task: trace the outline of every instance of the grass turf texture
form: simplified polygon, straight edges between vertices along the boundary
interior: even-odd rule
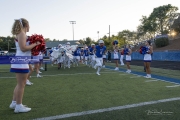
[[[1,97],[0,106],[0,119],[3,120],[12,119],[17,120],[22,119],[31,119],[51,116],[64,114],[85,111],[106,108],[131,104],[148,101],[170,98],[176,97],[180,97],[180,87],[170,88],[166,88],[166,86],[170,86],[175,84],[173,84],[160,81],[152,82],[144,82],[147,80],[152,80],[141,77],[137,77],[137,78],[133,75],[120,72],[111,71],[104,69],[101,71],[105,73],[102,73],[100,77],[95,74],[96,70],[82,65],[74,68],[57,70],[57,67],[52,67],[48,64],[48,71],[44,71],[42,75],[55,75],[53,76],[48,76],[41,78],[36,78],[34,77],[30,80],[35,84],[32,86],[27,86],[25,89],[23,104],[27,105],[32,108],[32,112],[21,114],[14,114],[12,110],[9,109],[9,105],[11,101],[12,97],[12,93],[15,86],[15,78],[6,78],[0,79],[0,99]],[[143,119],[156,118],[156,116],[148,115],[143,111],[156,108],[158,110],[169,111],[174,113],[169,117],[178,118],[179,116],[180,110],[178,106],[180,105],[180,101],[175,101],[173,102],[164,103],[158,104],[145,106],[136,108],[132,108],[124,110],[108,112],[104,113],[89,115],[79,117],[67,118],[68,119],[105,119],[109,120],[112,116],[113,119],[120,119],[120,117],[124,119],[132,119],[130,118]],[[162,115],[158,118],[166,119],[168,117],[166,115]],[[15,76],[14,74],[10,73],[5,73],[11,76]],[[8,69],[7,65],[4,69]],[[83,74],[75,74],[77,73],[85,73]]]

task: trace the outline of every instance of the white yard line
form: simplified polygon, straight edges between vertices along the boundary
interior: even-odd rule
[[[138,76],[130,77],[131,78],[139,78],[143,76],[136,75]]]
[[[43,76],[47,76],[45,77],[52,76],[63,76],[76,75],[80,75],[85,74],[83,75],[88,74],[92,74],[96,75],[95,71],[94,73],[82,73],[68,74],[61,74],[47,75],[41,75]],[[10,78],[13,79],[17,77],[0,77],[0,79],[3,78],[1,79],[5,78],[4,79]],[[110,74],[114,73],[113,74],[116,72],[112,72],[108,71],[110,72],[99,72],[102,73],[108,73],[106,74],[112,73]],[[35,76],[30,76],[33,77],[37,77]]]
[[[139,107],[141,106],[150,105],[154,104],[163,103],[167,102],[180,100],[180,97],[176,98],[172,98],[159,100],[155,101],[143,102],[135,104],[131,104],[127,105],[114,107],[101,109],[96,110],[92,110],[79,112],[72,113],[59,115],[47,117],[34,119],[35,120],[50,120],[61,119],[73,117],[87,115],[99,113],[107,112],[111,111],[120,110],[131,108]]]
[[[168,88],[176,87],[180,87],[180,85],[175,85],[171,86],[165,86]]]
[[[154,82],[159,80],[147,80],[144,82]]]
[[[127,74],[118,74],[121,75],[129,75]]]

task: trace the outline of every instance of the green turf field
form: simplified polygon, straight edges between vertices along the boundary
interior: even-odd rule
[[[148,81],[153,79],[148,79],[130,74],[104,69],[101,72],[101,76],[96,76],[96,70],[83,65],[74,68],[68,69],[64,69],[58,70],[56,66],[52,66],[48,65],[48,71],[44,71],[42,75],[45,77],[41,78],[33,77],[29,80],[35,84],[31,86],[26,86],[24,95],[23,104],[27,105],[33,109],[28,113],[14,114],[13,110],[9,109],[9,105],[11,101],[12,97],[12,93],[14,88],[16,84],[15,75],[9,72],[9,66],[4,65],[0,67],[0,120],[23,120],[39,118],[65,114],[84,111],[101,109],[132,104],[170,98],[180,97],[180,87],[176,87],[168,88],[165,86],[171,86],[175,84],[160,81],[156,81],[148,82]],[[63,119],[64,120],[121,120],[176,120],[180,119],[180,101],[174,101],[170,102],[162,103],[126,109],[88,115]],[[169,71],[153,68],[154,72],[159,75],[166,75],[170,77],[172,76]],[[152,111],[154,110],[167,112],[171,112],[170,116],[166,114],[161,114],[156,115],[152,114],[147,114],[148,110]],[[141,67],[133,66],[134,70],[138,71],[142,71],[144,69]],[[172,71],[173,74],[177,76],[173,76],[175,79],[178,75],[179,71]],[[34,72],[32,76],[36,76]],[[108,64],[112,66],[115,64]],[[161,71],[161,73],[154,71]]]

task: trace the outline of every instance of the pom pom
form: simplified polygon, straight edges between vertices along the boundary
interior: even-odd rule
[[[140,54],[143,54],[144,55],[145,53],[146,55],[149,49],[148,47],[144,46],[143,45],[140,49]]]
[[[118,41],[116,40],[115,41],[114,40],[112,44],[114,45],[117,45],[118,43]]]
[[[29,37],[30,44],[31,44],[35,43],[40,42],[40,45],[36,46],[31,50],[31,54],[34,56],[40,55],[39,54],[39,52],[43,52],[43,54],[46,50],[45,45],[46,47],[45,42],[45,41],[42,35],[39,35],[35,34]]]
[[[124,54],[127,55],[128,55],[129,49],[127,48],[124,49]]]

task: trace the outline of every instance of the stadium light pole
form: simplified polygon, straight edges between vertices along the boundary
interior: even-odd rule
[[[98,37],[98,41],[99,39],[99,31],[97,31]]]
[[[73,42],[74,40],[74,24],[76,24],[76,21],[70,21],[69,20],[70,24],[72,24],[73,37]]]

